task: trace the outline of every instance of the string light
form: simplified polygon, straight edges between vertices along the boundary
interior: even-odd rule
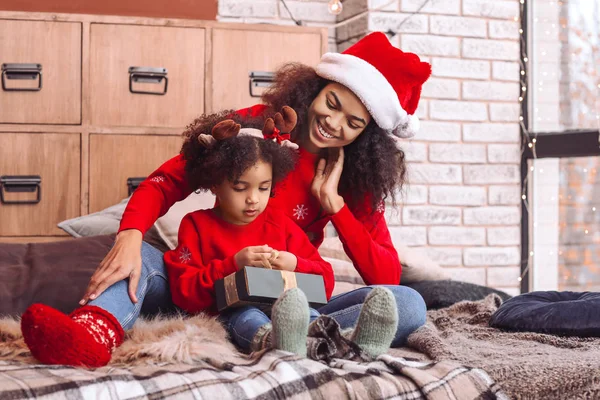
[[[328,12],[334,15],[339,15],[343,10],[343,5],[341,1],[339,0],[330,0],[328,4]]]

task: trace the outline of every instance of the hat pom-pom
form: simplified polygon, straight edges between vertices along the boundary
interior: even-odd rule
[[[392,135],[405,139],[414,137],[419,130],[420,124],[418,117],[414,115],[408,115],[408,120],[405,124],[401,124],[392,131]]]

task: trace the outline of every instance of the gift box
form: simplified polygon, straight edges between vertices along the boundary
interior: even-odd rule
[[[317,308],[327,303],[323,277],[318,275],[299,273],[246,266],[235,273],[215,282],[216,299],[217,309],[221,311],[229,307],[234,307],[246,305],[264,306],[273,304],[284,291],[296,287],[302,290],[307,297],[310,307]]]

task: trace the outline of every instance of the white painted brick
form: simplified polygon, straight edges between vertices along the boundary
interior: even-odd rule
[[[459,123],[431,121],[420,121],[420,129],[416,137],[420,140],[429,141],[458,142],[461,137],[461,124]]]
[[[402,224],[402,212],[401,207],[395,207],[387,206],[385,210],[385,212],[384,216],[388,226],[401,226]]]
[[[521,294],[520,286],[509,287],[505,287],[493,286],[494,289],[502,291],[513,297]],[[520,285],[520,281],[519,283],[517,279],[517,284]]]
[[[514,144],[489,144],[488,147],[488,158],[489,162],[494,163],[519,163],[521,160],[521,154],[520,145]]]
[[[514,62],[494,61],[492,65],[492,75],[493,79],[519,82],[520,78],[520,67],[519,63]]]
[[[492,184],[515,183],[520,183],[520,167],[513,165],[495,165],[469,166],[470,165],[464,167],[464,176],[466,184]]]
[[[430,0],[428,4],[423,7],[420,12],[428,14],[447,14],[456,15],[460,14],[460,0]],[[402,0],[401,5],[401,11],[410,12],[415,12],[419,10],[423,4],[424,0]]]
[[[490,103],[490,120],[493,122],[518,122],[520,114],[520,104],[518,103],[511,104],[507,103]]]
[[[520,263],[520,252],[519,247],[481,247],[477,248],[466,248],[464,251],[464,266],[491,266],[514,265]]]
[[[460,43],[459,38],[428,35],[416,35],[402,34],[402,46],[404,51],[416,53],[418,55],[430,55],[453,56],[459,56],[460,52]]]
[[[489,207],[468,208],[464,210],[464,221],[465,225],[506,225],[519,224],[521,219],[521,211],[519,207],[512,207],[495,206]]]
[[[440,265],[445,266],[451,266],[462,265],[462,249],[453,247],[437,247],[427,246],[429,247],[419,248],[419,250],[423,251],[434,261]]]
[[[434,245],[484,245],[486,240],[485,228],[473,227],[431,227],[428,234],[429,244]]]
[[[243,19],[238,17],[226,17],[218,15],[217,14],[216,19],[217,21],[227,23],[243,23]]]
[[[463,186],[430,186],[430,203],[440,205],[471,206],[480,206],[486,204],[487,196],[486,189],[485,187]]]
[[[406,14],[383,12],[369,12],[369,30],[386,32],[390,31],[398,33],[398,32],[413,33],[428,33],[428,20],[426,15],[415,15],[411,17],[410,14]],[[408,18],[407,22],[403,22]]]
[[[520,83],[489,82],[474,81],[464,81],[462,87],[462,93],[463,99],[470,100],[488,100],[511,101],[517,101],[520,94]]]
[[[427,145],[424,143],[410,141],[407,142],[401,142],[402,144],[401,148],[405,153],[406,161],[411,162],[421,162],[427,160]]]
[[[519,16],[519,3],[515,1],[504,1],[496,0],[492,1],[486,0],[463,0],[462,9],[463,15],[470,15],[493,18],[506,19],[512,19]]]
[[[457,80],[451,79],[433,78],[433,77],[427,80],[422,88],[422,96],[429,98],[452,99],[458,99],[460,95],[460,82]]]
[[[475,144],[458,144],[438,143],[430,144],[430,152],[429,157],[430,161],[435,162],[462,163],[486,163],[486,150],[485,145]]]
[[[268,17],[277,18],[277,1],[273,0],[219,0],[218,5],[218,9],[219,15],[226,17]]]
[[[482,142],[489,143],[493,142],[510,143],[518,143],[520,140],[520,133],[519,124],[483,123],[463,124],[463,140],[469,142]]]
[[[399,5],[399,0],[397,0],[391,4],[388,5],[382,8],[381,7],[386,4],[390,2],[389,0],[368,0],[368,6],[369,10],[376,9],[383,11],[398,11]]]
[[[447,271],[451,274],[452,280],[464,282],[471,283],[476,285],[485,286],[486,280],[486,268],[447,268]]]
[[[430,100],[430,113],[431,119],[461,121],[484,121],[488,119],[487,107],[485,103],[475,102],[440,100]]]
[[[432,75],[442,77],[450,77],[476,79],[490,79],[490,61],[485,61],[469,60],[449,58],[434,58],[432,60]]]
[[[493,60],[508,60],[506,61],[518,60],[520,54],[519,43],[516,41],[494,40],[486,39],[476,39],[464,38],[462,45],[462,56],[465,58],[486,59]]]
[[[514,20],[508,21],[493,20],[489,22],[489,30],[490,38],[499,39],[514,39],[518,40],[520,37],[519,28],[520,30],[520,23]]]
[[[405,206],[403,209],[403,224],[408,225],[457,225],[461,223],[461,212],[460,208],[429,206]]]
[[[328,12],[328,3],[312,1],[311,2],[303,1],[286,0],[286,3],[295,19],[302,21],[309,21],[329,23],[336,23],[336,16]],[[281,6],[279,7],[280,18],[291,18],[286,8]]]
[[[489,186],[489,205],[517,205],[521,203],[521,190],[520,185],[513,185],[507,186],[504,185],[500,186]]]
[[[477,37],[487,37],[487,30],[486,21],[483,19],[468,17],[442,16],[430,16],[431,29],[431,33],[435,34],[456,36]]]
[[[266,24],[284,26],[297,26],[291,19],[282,19],[262,18],[246,17],[242,19],[241,23],[248,24]]]
[[[411,205],[416,204],[424,204],[427,202],[428,192],[428,187],[423,185],[416,185],[408,184],[403,186],[402,190],[396,193],[396,200],[403,204],[407,204]]]
[[[520,284],[519,280],[519,276],[521,276],[521,268],[517,267],[489,267],[488,270],[488,280],[487,282],[488,286],[516,286]]]
[[[396,227],[394,226],[389,228],[390,234],[393,242],[402,244],[406,246],[422,246],[426,245],[427,241],[427,236],[426,227],[418,227],[414,226],[404,227]]]
[[[429,114],[428,113],[428,102],[427,100],[421,99],[418,106],[416,111],[415,114],[419,119],[427,119]]]
[[[502,246],[517,245],[521,245],[521,232],[520,227],[496,227],[494,228],[488,228],[487,232],[488,244],[494,246],[498,245]]]
[[[426,164],[421,164],[416,163],[408,165],[408,174],[410,183],[425,184],[433,184],[438,183],[443,184],[462,183],[462,167],[458,165]]]

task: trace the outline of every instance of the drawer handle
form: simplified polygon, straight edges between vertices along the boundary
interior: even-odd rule
[[[259,97],[262,95],[254,93],[253,88],[269,88],[274,80],[275,73],[271,72],[255,71],[251,71],[249,74],[249,92],[251,97]]]
[[[128,192],[128,196],[131,196],[132,194],[138,187],[146,178],[147,177],[131,177],[127,179]]]
[[[136,94],[165,95],[167,92],[168,85],[167,68],[139,67],[129,67],[129,92]],[[160,84],[164,81],[164,86],[162,91],[148,91],[138,90],[133,88],[133,83],[143,83]]]
[[[38,204],[41,200],[41,177],[38,175],[26,176],[0,176],[0,202],[3,204]],[[37,195],[36,199],[30,200],[5,200],[5,192],[9,193],[20,192],[18,193],[35,192],[37,191]]]
[[[40,91],[42,88],[42,64],[24,63],[3,63],[1,67],[2,74],[2,89],[5,91]],[[38,79],[38,83],[37,87],[24,88],[14,87],[8,87],[6,80],[34,80]]]

